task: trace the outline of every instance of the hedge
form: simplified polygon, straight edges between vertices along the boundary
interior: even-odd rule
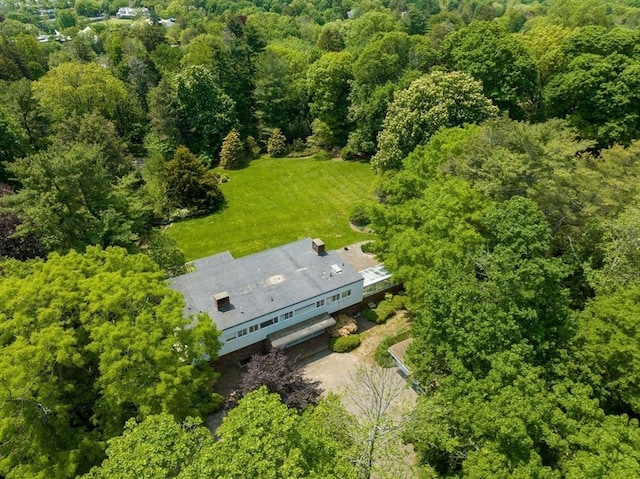
[[[353,334],[348,336],[329,339],[329,349],[334,352],[342,353],[351,351],[357,347],[361,344],[360,336],[357,334]]]

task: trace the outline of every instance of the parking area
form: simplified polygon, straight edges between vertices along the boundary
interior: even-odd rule
[[[339,392],[347,383],[352,373],[356,371],[361,362],[358,357],[350,353],[334,353],[328,350],[326,350],[309,357],[302,361],[302,369],[306,377],[312,380],[320,381],[321,388],[326,392]]]

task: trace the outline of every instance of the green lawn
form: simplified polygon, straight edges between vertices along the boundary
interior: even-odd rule
[[[370,238],[371,235],[351,230],[348,220],[349,210],[354,203],[372,198],[376,181],[376,177],[369,164],[329,159],[317,155],[309,158],[286,158],[276,159],[265,157],[254,161],[245,169],[223,172],[229,175],[230,181],[221,185],[227,203],[221,211],[209,216],[176,223],[168,229],[169,235],[175,239],[183,250],[188,261],[228,250],[235,258],[307,237],[321,238],[330,250]]]

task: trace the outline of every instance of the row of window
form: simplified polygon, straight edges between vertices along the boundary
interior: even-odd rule
[[[260,323],[249,326],[249,329],[245,328],[231,333],[225,337],[225,341],[229,342],[264,328],[269,327],[279,322],[279,320],[284,321],[290,319],[294,316],[294,311],[289,311],[279,316],[281,317],[276,316]],[[326,299],[327,304],[340,300],[340,298],[345,298],[351,296],[351,290],[346,290],[341,293],[335,294]],[[295,310],[295,315],[298,316],[314,309],[314,303]],[[316,301],[315,308],[319,308],[325,305],[325,299],[323,299]]]

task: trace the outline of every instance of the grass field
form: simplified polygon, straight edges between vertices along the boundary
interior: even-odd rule
[[[188,261],[228,250],[235,258],[307,237],[321,238],[330,250],[349,244],[371,238],[371,235],[352,230],[348,221],[349,211],[353,204],[371,198],[375,189],[376,177],[369,164],[329,159],[317,155],[309,158],[288,158],[274,159],[266,157],[253,161],[247,168],[234,171],[223,171],[230,176],[230,181],[221,185],[227,203],[221,211],[209,216],[176,223],[168,229],[169,235],[176,240],[184,252]]]

